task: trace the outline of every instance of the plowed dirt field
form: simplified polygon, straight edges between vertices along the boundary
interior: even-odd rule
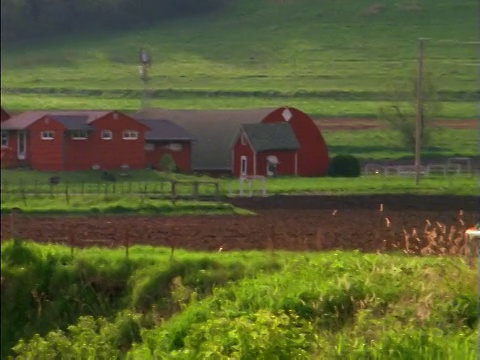
[[[183,216],[179,217],[145,216],[59,217],[29,217],[22,215],[2,216],[2,240],[11,237],[12,230],[20,237],[42,242],[73,244],[80,247],[94,245],[112,247],[139,244],[147,244],[196,250],[219,251],[257,249],[319,250],[336,249],[358,249],[364,251],[386,251],[404,248],[404,229],[410,233],[416,227],[419,233],[418,251],[427,243],[422,234],[428,219],[433,225],[447,226],[446,231],[456,237],[466,227],[473,225],[477,219],[477,197],[373,196],[356,197],[312,196],[280,196],[259,199],[237,199],[231,201],[236,205],[254,210],[258,216]],[[461,209],[462,213],[463,226],[458,216]]]

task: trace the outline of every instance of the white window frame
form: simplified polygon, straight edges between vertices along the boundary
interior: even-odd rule
[[[248,173],[248,160],[247,156],[241,156],[240,159],[240,175],[242,176],[246,176]]]
[[[9,132],[7,131],[1,131],[1,147],[4,148],[8,147],[9,141]]]
[[[74,140],[84,140],[88,139],[88,131],[86,130],[75,130],[71,131],[71,139]]]
[[[112,140],[113,138],[113,134],[111,130],[102,130],[101,133],[101,139],[104,140]],[[106,135],[108,134],[108,136],[104,136]]]
[[[123,140],[137,140],[138,138],[138,131],[134,130],[125,130],[122,132],[122,136]]]
[[[41,139],[44,140],[54,140],[55,134],[56,133],[52,130],[48,130],[44,131],[41,131]]]

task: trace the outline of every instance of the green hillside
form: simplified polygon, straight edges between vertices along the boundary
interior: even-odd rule
[[[477,49],[473,43],[477,36],[477,0],[387,0],[383,1],[351,0],[243,0],[234,2],[227,8],[209,15],[170,21],[154,27],[116,33],[91,33],[29,45],[2,47],[2,105],[13,110],[36,108],[113,108],[132,110],[138,107],[142,87],[138,74],[138,49],[144,46],[151,51],[153,62],[151,70],[151,105],[175,108],[238,108],[289,104],[318,115],[374,115],[380,102],[386,100],[385,91],[387,87],[415,73],[417,57],[417,38],[427,37],[425,68],[435,79],[443,103],[442,117],[475,117],[477,81]]]

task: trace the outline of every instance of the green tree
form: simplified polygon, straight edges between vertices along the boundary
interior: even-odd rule
[[[161,158],[159,164],[161,172],[162,171],[169,172],[173,172],[177,171],[177,166],[171,154],[164,154]]]
[[[413,150],[415,149],[417,106],[418,79],[414,77],[396,84],[386,91],[390,101],[387,105],[379,107],[379,118],[386,123],[389,127],[398,132],[402,145]],[[423,104],[421,111],[420,134],[422,148],[428,147],[430,143],[432,134],[435,129],[433,123],[440,110],[440,104],[438,100],[438,94],[433,80],[430,75],[426,75],[423,80],[422,86]]]

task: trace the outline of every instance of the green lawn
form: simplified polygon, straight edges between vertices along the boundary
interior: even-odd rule
[[[130,247],[128,260],[124,249],[77,249],[72,253],[68,247],[21,242],[3,242],[2,250],[1,354],[32,358],[106,358],[153,359],[158,358],[195,359],[418,359],[473,360],[477,358],[478,316],[477,278],[475,269],[469,268],[460,257],[409,257],[403,254],[362,254],[355,252],[296,253],[284,252],[241,252],[199,253],[145,246]]]
[[[2,172],[2,203],[23,201],[24,195],[28,199],[38,197],[54,197],[56,202],[67,206],[66,188],[69,198],[84,202],[95,201],[102,203],[106,199],[110,201],[136,196],[138,201],[142,201],[146,194],[163,196],[170,198],[170,185],[166,176],[152,171],[150,180],[139,180],[136,173],[132,171],[132,180],[123,180],[118,183],[105,182],[91,174],[95,172],[70,172],[61,175],[63,183],[50,187],[47,183],[47,175],[40,172],[8,170]],[[326,177],[318,178],[284,177],[266,178],[266,191],[268,195],[281,194],[336,194],[340,195],[361,194],[437,194],[468,195],[475,196],[478,192],[478,179],[473,175],[466,174],[441,176],[437,175],[422,176],[419,186],[416,186],[413,176],[367,175],[356,178],[338,178]],[[219,182],[219,189],[221,194],[226,195],[231,194],[236,195],[239,191],[239,179],[227,177],[216,179],[205,176],[199,177],[192,175],[172,175],[171,179],[176,179],[180,181],[177,186],[179,195],[192,194],[192,187],[189,183],[193,180]],[[209,184],[199,186],[199,194],[211,196],[215,195],[215,187]],[[260,194],[261,186],[261,181],[255,181],[252,187],[256,194]],[[248,185],[244,184],[244,191],[248,192]]]
[[[381,130],[370,130],[334,131],[323,131],[322,133],[329,149],[329,154],[331,157],[339,154],[350,154],[362,159],[371,159],[375,160],[384,159],[412,159],[412,165],[414,155],[412,150],[406,149],[401,142],[399,134],[395,131],[389,129]],[[421,154],[423,158],[444,158],[438,160],[438,163],[445,163],[449,157],[473,157],[478,156],[478,132],[473,129],[454,129],[440,128],[431,132],[431,143],[427,148],[423,149]]]
[[[11,110],[24,110],[36,108],[109,108],[128,110],[138,109],[142,86],[138,78],[137,59],[138,49],[143,46],[150,50],[153,60],[150,85],[153,105],[169,108],[234,108],[289,105],[296,106],[314,115],[336,116],[347,115],[373,116],[379,103],[385,101],[385,87],[414,74],[416,67],[418,37],[427,37],[425,68],[434,77],[444,108],[441,116],[452,118],[474,118],[477,87],[477,50],[470,42],[476,41],[476,0],[419,0],[419,11],[408,7],[410,0],[386,1],[384,12],[367,15],[374,3],[369,0],[354,0],[319,2],[315,0],[287,1],[281,4],[271,1],[243,0],[211,15],[171,21],[153,27],[114,33],[100,33],[71,36],[27,46],[20,45],[2,48],[2,105]]]

